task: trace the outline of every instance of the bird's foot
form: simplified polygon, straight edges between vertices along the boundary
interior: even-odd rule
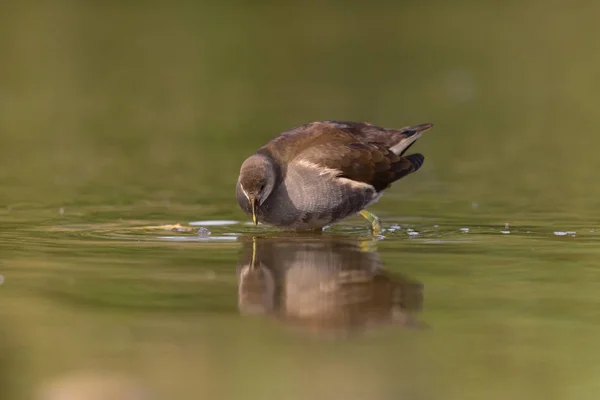
[[[381,233],[382,230],[379,218],[377,216],[370,212],[365,210],[362,210],[359,214],[368,220],[371,225],[371,230],[373,234],[377,234]]]

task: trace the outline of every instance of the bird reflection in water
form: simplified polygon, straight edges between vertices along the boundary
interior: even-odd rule
[[[393,274],[383,269],[379,253],[364,247],[372,243],[346,237],[313,236],[300,238],[264,237],[243,237],[243,255],[237,266],[238,284],[238,305],[241,313],[247,315],[267,315],[275,318],[285,325],[298,328],[313,334],[337,336],[385,325],[393,325],[403,327],[424,327],[413,314],[421,310],[423,299],[423,284],[397,274]]]

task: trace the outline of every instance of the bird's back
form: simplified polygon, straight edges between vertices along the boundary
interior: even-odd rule
[[[259,151],[274,155],[281,160],[289,161],[308,149],[324,144],[343,146],[354,143],[369,143],[380,144],[387,148],[391,148],[400,142],[405,134],[405,128],[395,130],[376,126],[368,123],[360,122],[328,121],[317,121],[296,127],[282,133],[263,146]]]

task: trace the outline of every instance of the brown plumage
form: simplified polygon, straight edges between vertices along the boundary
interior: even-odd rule
[[[324,121],[310,123],[284,132],[265,145],[243,163],[237,185],[237,199],[242,209],[257,221],[285,228],[298,229],[317,229],[357,213],[379,198],[380,194],[395,181],[418,170],[423,165],[424,157],[420,154],[404,155],[408,148],[432,125],[426,124],[398,129],[388,129],[365,123]]]

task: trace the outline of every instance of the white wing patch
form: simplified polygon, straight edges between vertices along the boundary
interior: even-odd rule
[[[365,190],[369,190],[370,189],[374,190],[373,186],[367,183],[357,181],[343,177],[340,177],[343,171],[336,169],[322,166],[316,163],[303,159],[297,161],[297,164],[308,169],[312,169],[316,172],[318,172],[319,176],[327,177],[331,179],[334,179],[341,183],[348,185],[354,188]]]
[[[304,159],[297,160],[297,164],[303,167],[314,170],[321,176],[327,176],[331,178],[337,178],[342,172],[341,170],[325,167],[320,165]]]

